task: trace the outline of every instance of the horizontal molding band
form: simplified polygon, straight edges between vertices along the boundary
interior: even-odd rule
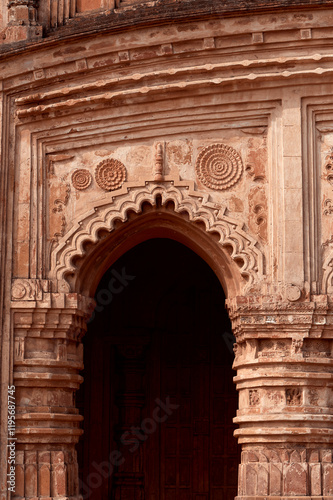
[[[78,98],[51,104],[40,105],[21,110],[17,110],[17,118],[23,118],[30,116],[36,116],[49,112],[53,112],[70,109],[74,107],[109,102],[116,98],[122,98],[140,96],[149,94],[153,92],[169,92],[175,90],[181,90],[204,87],[211,85],[220,85],[233,83],[237,83],[267,80],[285,79],[293,77],[333,75],[333,68],[317,68],[312,70],[304,70],[294,71],[286,70],[260,74],[250,73],[246,75],[226,77],[218,77],[210,79],[202,79],[189,82],[181,81],[167,84],[148,86],[144,86],[127,90],[122,90],[114,92],[108,92],[93,96]]]
[[[36,421],[48,421],[79,422],[83,421],[83,416],[78,414],[72,414],[66,413],[62,414],[58,413],[23,413],[25,414],[16,413],[16,422],[20,420],[23,421],[35,420]],[[29,425],[28,421],[26,425]]]
[[[105,89],[109,86],[123,84],[133,81],[137,82],[144,79],[149,79],[169,76],[189,74],[193,75],[198,73],[229,69],[233,71],[237,68],[265,67],[270,64],[277,64],[281,66],[285,64],[311,62],[309,63],[327,62],[333,62],[333,56],[326,54],[315,54],[311,56],[287,57],[289,56],[256,60],[247,59],[242,61],[213,64],[203,64],[201,65],[167,69],[154,72],[134,73],[129,76],[101,80],[80,86],[67,87],[61,91],[54,91],[37,93],[15,99],[15,104],[20,106],[36,102],[42,102],[49,99],[68,96],[80,92]]]
[[[331,426],[333,433],[332,421],[333,423],[333,415],[325,414],[322,415],[318,414],[303,414],[299,413],[287,414],[286,413],[274,414],[264,413],[266,414],[250,414],[246,415],[238,416],[233,419],[233,422],[238,424],[243,423],[249,424],[263,422],[263,423],[274,422],[275,426],[280,423],[287,422],[303,422],[316,423],[321,425],[326,424],[327,426]],[[311,429],[312,432],[312,426]]]

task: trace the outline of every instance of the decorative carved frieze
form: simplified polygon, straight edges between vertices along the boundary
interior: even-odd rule
[[[267,150],[266,137],[260,138],[257,137],[249,139],[247,148],[245,164],[245,170],[248,175],[253,181],[258,182],[262,182],[266,181]],[[267,129],[258,128],[250,129],[251,130],[246,129],[242,130],[243,133],[260,134],[266,134]]]
[[[318,404],[319,397],[318,390],[312,389],[310,389],[308,394],[309,398],[309,402],[311,406],[312,405],[317,406]]]
[[[302,353],[303,343],[304,342],[303,339],[292,339],[291,349],[291,353],[294,354],[300,354]]]
[[[325,160],[322,179],[331,185],[329,189],[326,182],[322,182],[322,193],[323,191],[321,207],[323,216],[321,223],[321,231],[324,237],[322,238],[327,240],[322,244],[323,254],[323,261],[322,289],[323,293],[331,293],[333,289],[333,251],[330,244],[330,239],[332,232],[330,217],[332,216],[333,212],[332,190],[333,184],[333,148],[331,147],[325,158]]]
[[[288,388],[290,389],[286,389],[286,404],[289,406],[301,406],[302,402],[302,393],[300,388]]]
[[[324,208],[323,213],[325,215],[329,215],[333,214],[333,204],[331,199],[325,199],[323,203]]]
[[[332,449],[298,447],[294,448],[290,446],[265,447],[259,446],[253,449],[248,449],[242,452],[242,462],[240,466],[239,483],[239,498],[252,496],[253,498],[274,496],[279,498],[292,496],[296,498],[306,496],[330,498],[333,492],[332,487],[333,468],[332,459]]]
[[[306,358],[332,358],[332,346],[333,348],[332,340],[328,339],[305,339],[304,342],[303,356]]]
[[[65,179],[61,179],[60,183],[55,173],[51,173],[50,178],[49,205],[50,209],[49,223],[52,241],[55,242],[63,235],[66,229],[66,218],[64,212],[64,210],[68,203],[70,195],[71,189],[70,185]]]
[[[263,340],[259,340],[258,347],[258,358],[265,358],[284,357],[290,353],[290,340],[261,339]]]
[[[332,293],[333,291],[333,254],[332,249],[331,249],[323,264],[323,273],[322,286],[323,292]]]
[[[15,496],[21,498],[34,498],[38,499],[47,498],[63,498],[68,496],[72,497],[79,495],[78,472],[78,467],[76,454],[76,450],[64,451],[52,450],[52,445],[49,450],[35,451],[25,450],[16,451],[16,483]]]
[[[249,406],[258,406],[260,402],[260,398],[258,390],[254,389],[250,389],[249,392]]]
[[[326,179],[333,187],[333,147],[330,152],[328,154],[325,159],[325,171]]]
[[[11,296],[12,300],[17,301],[22,300],[26,301],[35,300],[42,300],[44,294],[51,291],[51,284],[48,280],[32,279],[13,279],[12,282],[12,289]]]
[[[252,231],[259,236],[262,241],[267,242],[268,235],[267,232],[267,217],[268,211],[266,194],[264,189],[260,186],[251,189],[249,196],[249,207],[250,211],[249,216],[249,225]]]

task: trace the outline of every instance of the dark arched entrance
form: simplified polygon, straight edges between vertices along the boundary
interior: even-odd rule
[[[96,500],[231,500],[237,495],[237,471],[239,460],[239,451],[233,432],[232,418],[236,415],[237,395],[233,384],[231,327],[224,305],[225,298],[221,285],[210,267],[192,251],[180,243],[169,239],[156,238],[141,243],[122,256],[103,276],[96,293],[97,307],[84,341],[85,355],[85,382],[78,396],[78,405],[84,417],[84,434],[79,447],[79,461],[82,493],[84,498]]]

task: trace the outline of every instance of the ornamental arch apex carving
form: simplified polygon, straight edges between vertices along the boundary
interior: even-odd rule
[[[51,267],[49,277],[57,283],[59,292],[79,291],[76,284],[80,270],[84,265],[87,245],[96,245],[106,236],[100,237],[101,232],[113,233],[118,223],[128,222],[130,213],[140,214],[147,203],[153,207],[157,206],[158,200],[162,207],[172,204],[173,208],[171,212],[175,215],[185,215],[187,221],[200,224],[206,234],[215,234],[215,240],[233,277],[244,288],[251,286],[263,278],[264,272],[264,257],[256,239],[246,232],[242,223],[227,216],[224,208],[210,201],[208,194],[194,190],[194,183],[190,181],[178,181],[166,178],[166,182],[158,183],[151,181],[146,181],[144,185],[139,186],[135,183],[127,182],[117,191],[110,193],[108,198],[93,207],[75,221],[69,231],[61,238],[51,254]],[[74,275],[74,281],[68,278]],[[78,265],[73,261],[80,261]]]

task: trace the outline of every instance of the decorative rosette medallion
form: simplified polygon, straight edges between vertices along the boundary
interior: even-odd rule
[[[79,190],[83,190],[87,189],[90,185],[92,181],[92,177],[89,171],[85,169],[78,169],[73,172],[73,173],[71,177],[72,183],[75,189]]]
[[[27,290],[23,283],[18,280],[16,280],[13,285],[12,288],[12,299],[17,300],[23,299],[26,294],[27,294]]]
[[[107,191],[115,190],[121,187],[126,180],[126,169],[124,165],[118,160],[112,158],[110,159],[104,160],[96,167],[95,176],[96,181],[99,186],[103,189]]]
[[[196,172],[199,179],[204,185],[212,189],[219,190],[226,190],[238,182],[242,174],[243,168],[242,159],[235,149],[229,146],[222,144],[215,144],[205,147],[199,154],[196,163]]]

